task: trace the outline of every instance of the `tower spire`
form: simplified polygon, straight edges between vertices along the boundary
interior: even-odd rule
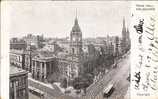
[[[76,10],[75,15],[76,13],[75,20],[75,25],[78,25],[77,13],[77,7]]]
[[[122,34],[122,38],[127,37],[125,36],[126,34],[126,28],[125,21],[125,17],[123,17],[123,21]]]
[[[76,9],[76,20],[77,18],[77,7]]]
[[[125,17],[123,17],[123,28],[125,28]]]

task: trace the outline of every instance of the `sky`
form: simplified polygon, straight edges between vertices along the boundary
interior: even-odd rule
[[[122,27],[123,17],[125,17],[127,27],[129,24],[130,10],[129,6],[129,2],[125,1],[11,1],[9,2],[2,2],[2,14],[3,24],[1,25],[5,25],[5,28],[3,32],[8,33],[10,37],[21,37],[31,33],[32,34],[37,35],[37,34],[41,35],[42,34],[46,37],[69,37],[76,15],[76,8],[77,10],[77,16],[80,27],[82,32],[83,38],[92,37],[104,37],[108,35],[106,34],[113,35],[121,35]]]

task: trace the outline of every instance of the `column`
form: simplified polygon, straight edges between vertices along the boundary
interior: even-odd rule
[[[30,67],[29,71],[31,72],[32,64],[32,57],[30,52],[29,54],[29,69]]]
[[[44,62],[42,62],[42,81],[44,81]]]
[[[33,71],[34,65],[33,64],[34,62],[33,59],[31,65],[32,63],[32,67],[30,68],[31,70],[32,78],[33,76]]]
[[[51,74],[52,70],[51,71],[52,66],[51,68],[52,64],[51,66],[52,62],[49,62],[49,76]]]
[[[44,79],[46,82],[47,72],[47,65],[45,61],[44,63]]]
[[[33,61],[34,63],[33,59],[31,64],[32,66],[30,69],[32,74],[33,68]]]
[[[13,88],[14,92],[13,90],[14,95],[14,99],[17,99],[17,94],[16,85],[16,81],[13,81]]]
[[[36,80],[37,77],[37,61],[35,61],[34,72],[34,76]]]
[[[25,99],[29,99],[29,95],[28,92],[29,94],[28,85],[28,79],[27,81],[28,77],[28,74],[26,74],[25,79],[25,85],[26,83],[25,88],[25,96],[26,94]]]
[[[42,82],[42,66],[43,62],[40,62],[40,79]]]

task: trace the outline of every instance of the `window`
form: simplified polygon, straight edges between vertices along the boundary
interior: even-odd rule
[[[25,90],[22,91],[22,96],[25,96]]]
[[[17,81],[15,81],[16,88],[17,87],[19,86],[19,82]]]
[[[10,82],[10,87],[13,88],[13,82]]]
[[[25,77],[23,77],[21,78],[22,82],[21,83],[24,88],[25,86]]]
[[[72,52],[74,55],[74,48],[72,48]]]
[[[81,38],[78,38],[78,41],[81,41]]]
[[[44,62],[42,62],[42,69],[44,69]]]
[[[26,57],[26,61],[29,61],[29,57]]]
[[[18,93],[16,93],[18,98],[19,96],[20,98],[20,92],[19,88],[16,92]]]
[[[33,61],[33,66],[35,66],[35,61]]]

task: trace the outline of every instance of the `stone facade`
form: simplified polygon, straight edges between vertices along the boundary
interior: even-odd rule
[[[30,69],[31,65],[31,59],[32,55],[31,57],[31,51],[23,50],[10,50],[10,54],[9,52],[10,58],[10,64],[16,67],[21,68],[25,70],[30,71],[31,67]]]
[[[27,45],[26,42],[20,39],[16,38],[12,38],[10,41],[10,49],[22,50],[26,49]]]
[[[76,77],[78,77],[80,70],[79,72],[80,68],[80,64],[78,60],[76,59],[79,59],[71,56],[69,56],[65,58],[58,58],[58,65],[59,69],[63,76],[65,76],[67,78],[71,79],[71,80],[75,78]]]
[[[10,64],[16,67],[24,69],[25,64],[25,60],[23,59],[25,59],[25,55],[23,50],[10,50],[10,54],[9,52],[10,58],[9,56],[10,60]]]
[[[9,89],[10,98],[8,99],[29,99],[28,92],[28,73],[26,71],[16,67],[12,66],[10,66],[10,79],[9,88],[10,90]]]
[[[79,56],[82,54],[82,34],[81,30],[79,26],[77,16],[74,23],[74,27],[73,25],[70,35],[70,54],[74,55]]]
[[[56,66],[57,66],[56,62],[57,62],[55,57],[39,57],[37,56],[33,58],[32,61],[32,65],[31,69],[32,77],[37,80],[39,80],[45,82],[47,81],[48,76],[54,73],[57,68]]]
[[[83,52],[82,47],[83,46],[82,43],[82,32],[78,23],[78,22],[77,15],[75,19],[74,26],[72,28],[70,35],[70,56],[66,59],[72,62],[68,62],[70,63],[69,70],[69,75],[71,79],[75,79],[73,78],[80,76],[78,75],[82,72],[83,66],[82,68],[81,60],[83,56]]]
[[[42,49],[42,50],[56,53],[59,51],[60,51],[61,48],[60,47],[57,43],[57,42],[54,41],[54,42],[49,43],[45,45]]]

